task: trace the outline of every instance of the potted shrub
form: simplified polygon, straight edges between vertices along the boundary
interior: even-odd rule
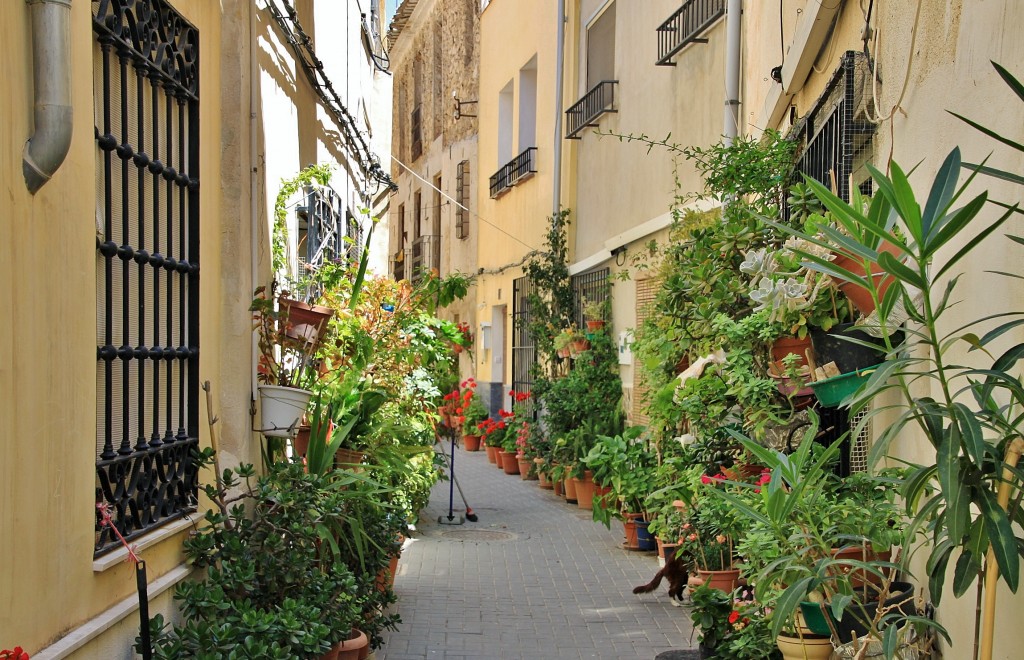
[[[466,451],[478,451],[481,443],[480,424],[488,418],[488,411],[473,389],[469,389],[470,395],[469,400],[463,399],[462,414],[462,432],[463,446]]]
[[[196,536],[185,541],[185,552],[193,566],[207,571],[198,580],[183,582],[177,586],[174,599],[180,603],[184,622],[168,627],[159,614],[151,623],[155,657],[167,659],[212,654],[222,658],[238,654],[253,657],[316,657],[348,637],[360,617],[355,577],[335,545],[322,542],[325,530],[337,539],[343,532],[343,518],[348,500],[368,496],[362,481],[346,480],[347,489],[338,488],[335,477],[307,473],[300,463],[273,463],[268,474],[256,480],[252,465],[226,471],[218,486],[207,486],[207,494],[221,506],[206,513],[206,524]],[[252,509],[237,505],[228,510],[224,504],[227,490],[255,480],[251,492],[246,493],[253,503]],[[212,460],[212,450],[205,450],[203,462]]]
[[[586,321],[587,331],[591,333],[599,331],[603,329],[606,323],[607,313],[607,301],[602,302],[596,301],[588,301],[584,296],[583,303],[583,311]]]

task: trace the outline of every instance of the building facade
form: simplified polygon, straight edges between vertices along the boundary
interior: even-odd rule
[[[222,464],[259,463],[261,436],[253,430],[257,409],[255,348],[249,307],[255,287],[270,284],[274,205],[280,180],[316,162],[333,166],[334,213],[351,215],[362,228],[370,226],[360,207],[386,212],[388,181],[377,154],[390,143],[390,110],[377,114],[379,99],[388,97],[385,54],[380,44],[382,2],[273,2],[169,0],[70,2],[5,3],[0,10],[7,91],[0,107],[0,145],[8,155],[0,169],[8,210],[0,220],[5,305],[14,316],[50,309],[51,321],[5,324],[0,337],[9,354],[0,370],[1,414],[11,427],[2,442],[8,458],[0,469],[0,535],[12,542],[0,572],[0,639],[5,647],[22,646],[35,658],[129,658],[140,626],[138,584],[145,588],[150,613],[173,616],[172,589],[192,572],[183,560],[181,541],[203,515],[197,485],[208,478],[190,465],[191,450],[210,446],[210,420],[215,418]],[[128,552],[96,506],[108,507],[111,521],[145,563],[145,580],[138,580]],[[292,237],[302,232],[299,204],[324,191],[309,189],[289,202]],[[289,260],[297,267],[301,247],[293,237]],[[309,74],[314,52],[321,71]]]

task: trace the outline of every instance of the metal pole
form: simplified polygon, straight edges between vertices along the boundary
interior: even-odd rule
[[[561,210],[560,198],[561,192],[562,134],[562,117],[563,95],[565,24],[565,9],[564,0],[555,0],[558,6],[557,19],[556,67],[555,110],[553,163],[553,197],[552,222],[555,223]]]
[[[724,113],[724,146],[731,146],[739,133],[739,114],[741,31],[742,0],[728,0],[726,19],[727,40],[726,47],[726,78],[725,82],[726,94]]]

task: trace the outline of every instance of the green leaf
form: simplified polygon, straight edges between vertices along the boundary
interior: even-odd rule
[[[815,582],[814,576],[803,578],[788,587],[778,599],[772,618],[772,635],[776,637],[791,617],[801,601],[805,598],[811,585]]]
[[[951,114],[971,126],[992,138],[1018,151],[1024,152],[1024,145],[1023,145],[1003,136],[999,133],[961,115],[951,111],[947,111]]]
[[[954,571],[953,589],[955,598],[961,597],[973,583],[978,576],[981,566],[981,557],[977,555],[968,549],[964,549],[961,553],[957,560]]]
[[[883,634],[883,651],[887,660],[891,660],[894,658],[897,648],[898,638],[897,634],[898,630],[898,625],[890,625],[885,630]]]
[[[969,497],[965,486],[962,482],[959,456],[960,448],[960,431],[955,419],[939,434],[936,454],[937,472],[940,484],[946,503],[946,524],[950,538],[957,543],[966,535],[969,522]]]
[[[963,167],[974,172],[1020,185],[1024,185],[1024,176],[1014,173],[973,163],[964,163]]]
[[[891,179],[892,184],[891,191],[893,197],[889,199],[903,220],[907,229],[919,244],[924,243],[925,232],[922,225],[921,209],[917,202],[912,188],[906,175],[896,162],[892,162],[891,167],[892,174]],[[957,153],[956,160],[959,164],[959,150],[954,148],[953,153]]]
[[[955,192],[961,168],[960,153],[959,148],[954,148],[947,156],[935,177],[921,220],[922,224],[922,236],[926,239],[930,237],[933,224],[948,207]],[[918,238],[919,244],[926,242]]]
[[[984,229],[966,244],[954,255],[948,260],[933,278],[933,282],[939,280],[948,270],[992,233],[1016,212],[1017,206],[1015,205],[999,218]]]
[[[927,289],[928,283],[924,277],[896,259],[892,254],[883,251],[879,253],[879,258],[878,263],[880,267],[900,280],[906,282],[919,289]]]
[[[984,461],[987,447],[980,424],[971,410],[964,403],[954,403],[952,412],[958,423],[964,448],[975,464],[980,466]]]
[[[948,214],[937,220],[933,228],[933,234],[927,243],[921,246],[921,255],[926,258],[934,255],[939,249],[963,230],[980,212],[987,200],[987,192],[983,192],[959,209]]]
[[[1000,76],[1021,100],[1024,101],[1024,87],[1017,78],[1001,65],[996,62],[989,60]]]
[[[979,504],[984,517],[986,531],[1002,577],[1011,591],[1016,593],[1019,582],[1019,563],[1014,532],[1006,513],[998,504],[996,496],[993,492],[987,489],[982,489]]]

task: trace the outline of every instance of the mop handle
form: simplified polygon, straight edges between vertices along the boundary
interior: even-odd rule
[[[449,508],[448,519],[451,520],[454,518],[453,510],[454,488],[455,479],[454,470],[454,460],[455,438],[455,434],[452,434],[451,445],[451,456],[449,461],[450,477],[450,484],[449,491],[450,489]],[[442,447],[442,454],[443,450],[443,444]]]

